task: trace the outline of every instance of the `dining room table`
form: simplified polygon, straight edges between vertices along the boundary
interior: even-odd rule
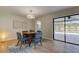
[[[28,39],[29,47],[31,45],[32,41],[35,36],[35,32],[23,32],[23,36],[24,35],[28,37]]]

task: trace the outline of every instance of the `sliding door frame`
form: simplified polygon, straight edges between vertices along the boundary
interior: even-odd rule
[[[57,18],[53,18],[53,40],[60,41],[66,43],[73,44],[74,45],[78,45],[79,47],[79,44],[74,43],[70,42],[67,42],[66,39],[66,17],[74,16],[75,15],[79,15],[79,13],[77,14],[70,15],[58,17]],[[64,18],[64,41],[55,39],[54,36],[55,35],[54,32],[55,34],[54,27],[54,22],[55,24],[54,20],[59,18]]]
[[[60,18],[64,18],[64,22],[65,22],[65,17],[63,16],[64,17],[53,18],[53,40],[61,41],[62,42],[66,42],[66,38],[65,33],[64,36],[64,41],[55,39],[54,36],[54,31],[55,33],[54,28],[54,22],[55,24],[54,20]],[[66,24],[64,23],[64,33],[66,32],[65,28]]]

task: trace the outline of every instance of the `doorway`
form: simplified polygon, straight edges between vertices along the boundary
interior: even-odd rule
[[[53,25],[54,30],[53,28],[54,32],[54,40],[57,40],[70,43],[79,45],[79,15],[78,14],[76,15],[72,15],[66,16],[55,18],[54,19],[54,25],[53,23],[54,27]]]

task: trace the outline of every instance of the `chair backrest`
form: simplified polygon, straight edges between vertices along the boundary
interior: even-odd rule
[[[42,32],[41,31],[37,31],[35,35],[36,40],[37,39],[40,39],[41,41],[42,37]]]
[[[30,30],[30,32],[36,32],[34,30]]]
[[[27,31],[21,31],[24,32],[29,32]]]
[[[22,36],[21,33],[17,32],[17,38],[18,40],[22,40]]]

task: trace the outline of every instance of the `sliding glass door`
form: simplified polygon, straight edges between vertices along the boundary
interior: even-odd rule
[[[66,17],[66,41],[72,43],[79,44],[79,15],[73,15],[75,16]]]
[[[59,19],[55,19],[54,22],[54,38],[58,40],[64,41],[64,18],[57,18]]]
[[[59,18],[55,18],[54,21],[54,39],[57,40],[58,40],[71,43],[74,44],[79,44],[79,15],[74,15],[70,16],[66,16]]]

